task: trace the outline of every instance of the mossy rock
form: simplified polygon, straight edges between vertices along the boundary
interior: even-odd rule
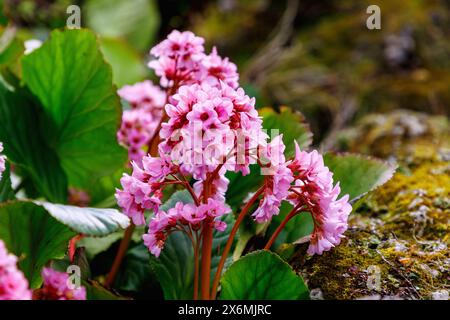
[[[367,115],[359,120],[355,126],[340,133],[338,139],[338,144],[337,148],[342,151],[366,154],[386,159],[395,158],[395,160],[405,167],[413,167],[425,162],[432,162],[446,160],[450,159],[450,124],[448,119],[444,116],[431,116],[423,113],[405,110],[397,110],[384,114],[379,113]]]
[[[405,299],[430,299],[439,296],[448,297],[450,284],[450,159],[446,155],[448,151],[448,127],[428,126],[437,118],[421,116],[420,123],[426,130],[413,137],[392,135],[394,119],[399,119],[402,113],[396,113],[393,118],[385,117],[389,130],[379,127],[363,126],[359,127],[362,141],[353,144],[375,152],[379,152],[375,145],[386,143],[390,148],[380,147],[386,158],[394,157],[398,160],[401,167],[391,180],[365,197],[362,204],[350,217],[346,239],[338,246],[320,256],[305,258],[306,245],[301,245],[291,259],[291,263],[306,279],[310,288],[319,290],[325,299],[353,299],[373,297],[393,297]],[[380,286],[370,286],[375,277],[373,271],[379,271]],[[417,150],[426,146],[428,151],[424,154],[417,156]],[[364,139],[373,139],[372,143],[367,143]],[[392,141],[396,142],[393,148]]]

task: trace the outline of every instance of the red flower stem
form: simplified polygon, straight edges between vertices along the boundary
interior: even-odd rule
[[[182,182],[183,182],[186,188],[190,194],[194,201],[197,206],[201,205],[200,204],[200,202],[198,198],[195,193],[190,184],[182,174],[181,176],[183,180]]]
[[[196,243],[194,247],[194,261],[195,265],[194,274],[194,287],[193,300],[198,300],[198,296],[199,278],[199,259],[198,255],[199,249],[199,240],[197,236],[197,240]]]
[[[265,250],[269,250],[273,244],[279,234],[291,218],[293,218],[298,212],[301,206],[299,205],[298,205],[292,209],[291,212],[287,215],[274,232],[264,248]]]
[[[209,221],[205,221],[203,225],[202,246],[202,250],[201,273],[201,298],[204,300],[209,300],[210,298],[209,292],[210,288],[210,283],[211,261],[212,248],[213,232],[213,224]]]
[[[247,203],[240,213],[230,233],[229,237],[222,253],[221,259],[220,259],[214,279],[212,287],[211,295],[211,299],[214,300],[217,294],[217,290],[223,268],[229,252],[233,243],[234,238],[244,218],[253,204],[264,191],[264,185],[259,188],[249,201]]]
[[[127,250],[133,233],[135,228],[135,225],[131,222],[130,226],[125,230],[124,236],[121,241],[119,247],[118,251],[115,257],[113,264],[109,273],[108,274],[104,285],[105,285],[106,288],[110,288],[114,282],[116,276],[118,272],[124,256],[125,256]]]
[[[213,225],[210,220],[206,220],[203,222],[202,235],[202,245],[201,278],[201,298],[204,300],[209,300],[210,296],[209,292],[210,288],[210,276],[212,248],[213,232]],[[211,179],[207,178],[204,183],[203,193],[202,198],[203,203],[207,203],[210,193],[210,180]]]

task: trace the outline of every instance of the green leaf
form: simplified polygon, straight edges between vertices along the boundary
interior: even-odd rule
[[[161,255],[157,258],[152,255],[150,257],[150,264],[153,271],[156,274],[164,293],[164,298],[168,300],[188,299],[192,299],[193,295],[193,284],[194,266],[192,245],[188,236],[180,232],[174,232],[168,237]]]
[[[289,221],[285,226],[277,237],[272,247],[275,251],[281,244],[286,243],[292,243],[303,237],[310,235],[313,231],[314,227],[314,223],[311,214],[308,212],[302,212],[289,220]],[[279,215],[273,216],[272,220],[267,231],[268,236],[272,235],[275,230],[280,224],[291,210],[292,210],[293,206],[284,200],[281,206]]]
[[[34,185],[41,195],[54,202],[65,202],[67,197],[67,178],[59,162],[58,157],[54,150],[49,147],[41,133],[41,128],[39,125],[39,120],[41,116],[39,106],[25,88],[20,88],[15,84],[6,83],[4,79],[0,83],[0,140],[4,145],[4,152],[8,157],[9,160],[24,170],[31,179]]]
[[[149,263],[150,253],[141,240],[140,244],[133,247],[127,252],[122,262],[120,270],[114,283],[114,288],[129,292],[134,292],[145,298],[150,298],[145,295],[154,296],[156,289],[159,285],[151,267]]]
[[[150,264],[160,283],[164,293],[164,298],[169,300],[188,299],[193,299],[194,267],[194,254],[191,242],[189,238],[185,233],[179,232],[174,232],[168,238],[159,258],[150,255]],[[223,217],[227,225],[227,229],[223,232],[214,231],[213,236],[213,240],[211,264],[211,280],[212,282],[223,249],[231,231],[234,221],[234,217],[230,214]],[[186,203],[192,202],[188,191],[177,191],[160,209],[166,210],[174,206],[179,201]]]
[[[0,179],[0,203],[5,201],[14,199],[15,197],[14,191],[13,191],[11,182],[10,173],[10,166],[8,161],[6,161],[5,166],[6,167],[4,173],[3,171],[2,176]]]
[[[254,192],[260,186],[261,186],[264,179],[264,175],[261,175],[261,168],[257,165],[250,165],[250,173],[243,177],[241,173],[230,172],[230,171],[226,173],[226,177],[230,180],[228,188],[226,194],[227,203],[233,208],[233,211],[237,212],[237,210],[242,204],[244,200],[248,196],[250,192]]]
[[[86,21],[88,27],[103,36],[112,37],[117,37],[125,39],[134,47],[142,51],[148,50],[156,35],[160,23],[159,12],[154,0],[89,0],[84,6]]]
[[[74,232],[51,216],[44,208],[30,202],[15,202],[0,203],[0,237],[4,242],[9,251],[19,257],[19,268],[22,270],[29,281],[31,288],[36,288],[40,286],[41,282],[41,270],[50,259],[62,259],[67,249],[68,242],[75,234]]]
[[[111,64],[113,71],[113,79],[115,84],[119,87],[121,87],[126,84],[132,84],[142,80],[146,77],[148,70],[143,62],[144,60],[139,54],[138,52],[122,39],[102,37],[100,40],[101,48],[107,62]]]
[[[301,277],[294,272],[290,266],[274,253],[267,251],[256,251],[245,256],[232,264],[222,277],[221,282],[221,289],[220,300],[289,300],[306,299],[309,295],[307,287]]]
[[[76,232],[86,235],[93,236],[105,236],[118,230],[127,228],[130,222],[129,218],[115,209],[107,209],[91,208],[71,206],[69,205],[54,204],[46,202],[35,201],[33,202],[46,209],[55,219],[64,224]]]
[[[125,163],[127,155],[125,150],[117,142],[116,135],[121,119],[121,110],[119,98],[116,93],[116,89],[112,84],[112,73],[111,68],[104,60],[98,46],[96,36],[89,30],[69,30],[61,31],[57,30],[52,32],[50,38],[41,47],[30,54],[22,58],[23,80],[30,89],[39,99],[42,104],[44,113],[42,124],[47,142],[55,150],[68,177],[69,184],[81,188],[88,187],[98,178],[114,172]]]
[[[368,192],[387,182],[393,175],[396,169],[396,165],[377,159],[355,154],[338,154],[328,153],[324,155],[325,166],[326,164],[333,173],[333,178],[335,183],[339,181],[341,189],[340,197],[348,193],[352,203]]]
[[[263,125],[264,129],[268,130],[267,132],[271,138],[275,137],[277,134],[271,135],[271,130],[278,130],[279,134],[283,134],[283,141],[286,146],[285,154],[287,158],[295,155],[295,150],[294,141],[297,141],[301,149],[306,149],[312,144],[312,133],[309,126],[306,121],[305,117],[300,112],[292,110],[290,107],[282,106],[279,113],[271,108],[263,108],[258,111],[263,118]]]

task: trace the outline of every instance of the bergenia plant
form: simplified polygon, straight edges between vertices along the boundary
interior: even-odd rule
[[[149,108],[149,101],[159,100],[166,95],[166,101],[163,114],[147,127],[159,130],[152,135],[159,145],[153,149],[146,139],[139,151],[145,150],[150,153],[140,158],[135,158],[134,146],[130,146],[130,158],[133,167],[131,175],[125,173],[121,180],[122,188],[117,190],[116,197],[119,205],[136,225],[148,225],[148,231],[142,238],[145,245],[155,257],[159,257],[172,233],[179,232],[185,233],[190,240],[193,249],[194,269],[192,298],[212,299],[216,298],[221,277],[235,237],[241,223],[246,215],[251,215],[256,223],[268,223],[279,213],[283,202],[291,203],[292,208],[267,242],[264,249],[269,250],[285,225],[296,215],[308,213],[312,216],[313,229],[308,250],[308,255],[321,254],[339,244],[347,228],[347,219],[352,209],[348,194],[341,196],[340,182],[333,183],[333,174],[325,164],[322,155],[316,151],[309,152],[301,150],[295,141],[295,156],[286,159],[282,134],[270,138],[263,126],[263,120],[255,107],[255,98],[249,97],[239,85],[236,65],[218,55],[215,47],[208,56],[203,47],[204,40],[189,32],[173,31],[167,38],[149,52],[156,58],[148,64],[160,78],[160,85],[165,91],[165,95],[154,89],[145,91],[155,97],[142,98],[143,88],[154,88],[147,82],[120,89],[121,96],[133,106],[133,110],[124,112],[122,127],[141,127],[142,118],[137,118],[132,122],[127,112],[157,113],[161,110],[158,103]],[[257,170],[265,178],[239,212],[233,212],[227,203],[227,192],[229,185],[227,173],[232,172],[247,176],[251,170]],[[226,215],[236,216],[223,248],[219,262],[212,269],[214,230],[218,236],[227,229]],[[189,201],[176,201],[167,211],[161,208],[165,189],[173,185],[178,185],[190,195]],[[146,212],[151,213],[147,219]]]
[[[139,290],[139,285],[130,285],[128,260],[138,254],[142,271],[138,277],[152,283],[158,281],[166,299],[308,299],[308,289],[303,280],[286,261],[289,255],[282,245],[305,247],[305,257],[322,254],[340,244],[348,225],[347,221],[353,205],[360,196],[389,179],[394,168],[379,161],[349,154],[323,154],[310,149],[311,135],[301,114],[283,106],[279,111],[258,106],[258,102],[240,84],[236,65],[220,55],[214,46],[210,53],[205,52],[204,39],[190,32],[173,31],[165,39],[150,50],[151,59],[148,65],[159,79],[158,85],[148,80],[116,89],[111,68],[104,60],[95,35],[87,30],[57,30],[40,46],[20,57],[21,74],[2,72],[0,89],[0,299],[50,299],[54,300],[117,299]],[[100,273],[94,276],[89,267],[107,253],[112,255]],[[20,231],[21,241],[13,240]],[[110,245],[117,240],[118,246]]]

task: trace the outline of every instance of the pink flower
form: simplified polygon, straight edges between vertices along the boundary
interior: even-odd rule
[[[156,75],[160,77],[160,84],[164,87],[170,87],[175,85],[199,83],[199,76],[200,66],[199,62],[204,56],[203,38],[195,36],[191,31],[181,32],[174,30],[166,39],[151,49],[150,53],[158,59],[150,61],[148,66],[155,70]]]
[[[191,58],[195,60],[199,60],[202,56],[204,49],[203,45],[204,43],[204,39],[196,36],[190,31],[181,32],[177,30],[174,30],[168,35],[166,39],[151,49],[150,53],[156,57],[168,56],[166,57],[173,58],[180,57],[184,60]]]
[[[196,103],[193,107],[191,111],[186,115],[187,120],[193,122],[197,121],[201,125],[204,130],[208,130],[212,124],[219,122],[218,116],[211,103],[204,102],[206,103]]]
[[[175,207],[169,209],[167,213],[163,211],[156,213],[149,223],[149,228],[147,234],[143,235],[144,243],[152,254],[158,257],[164,247],[165,242],[170,234],[175,231],[185,230],[189,232],[200,229],[202,223],[211,223],[217,231],[224,231],[227,227],[226,223],[220,220],[220,217],[231,212],[231,210],[227,205],[220,201],[209,199],[207,203],[197,206],[191,203],[185,204],[181,202],[176,203]]]
[[[119,96],[123,99],[128,102],[133,109],[142,109],[150,113],[155,117],[161,117],[162,108],[163,108],[166,101],[166,96],[165,92],[148,80],[144,80],[146,81],[136,83],[132,85],[126,85],[120,89],[118,91]]]
[[[254,106],[254,100],[245,95],[242,89],[234,90],[222,81],[217,88],[204,83],[200,85],[182,86],[177,93],[169,99],[170,103],[166,105],[166,111],[169,118],[168,122],[162,125],[160,136],[163,140],[161,146],[163,151],[170,154],[171,159],[180,165],[180,169],[184,172],[192,174],[196,180],[205,180],[207,174],[213,172],[219,164],[225,164],[226,170],[240,171],[245,174],[249,172],[248,166],[256,161],[256,157],[251,155],[256,153],[258,145],[264,142],[267,136],[262,131],[262,123]]]
[[[269,192],[263,196],[263,197],[259,205],[259,206],[252,215],[255,219],[255,221],[259,223],[263,223],[271,220],[272,216],[274,215],[278,215],[279,213],[279,209],[281,205],[281,201],[274,196],[274,195]]]
[[[145,210],[152,210],[157,213],[162,202],[164,182],[167,176],[178,172],[178,167],[172,163],[169,158],[165,155],[158,157],[152,157],[148,155],[142,158],[142,166],[132,161],[133,170],[132,175],[124,174],[120,181],[123,189],[116,189],[116,197],[118,204],[123,210],[125,214],[131,218],[134,224],[141,225],[145,224],[145,219],[144,214]]]
[[[124,209],[124,213],[132,219],[133,223],[137,225],[141,225],[145,224],[144,211],[151,208],[151,186],[131,176],[124,174],[120,181],[122,186],[124,190],[116,189],[116,198],[119,206]]]
[[[209,55],[205,55],[203,45],[204,39],[195,35],[190,31],[182,32],[174,30],[166,39],[151,49],[150,53],[157,59],[148,63],[149,68],[154,69],[156,74],[160,79],[161,86],[171,88],[177,88],[182,85],[201,84],[208,84],[214,87],[220,87],[220,82],[225,83],[233,88],[237,88],[239,76],[237,72],[237,67],[226,58],[222,58],[218,55],[215,46]]]
[[[69,280],[69,276],[67,273],[63,272],[56,271],[50,268],[44,268],[42,272],[43,282],[43,287],[39,290],[38,297],[41,300],[86,300],[86,289],[80,285],[78,288],[70,288],[71,284]]]
[[[193,204],[186,204],[181,211],[181,217],[186,220],[189,224],[194,225],[196,225],[203,221],[206,217],[206,214],[204,210],[200,210]]]
[[[30,290],[28,288],[28,283],[22,272],[17,268],[17,257],[13,255],[8,253],[4,243],[0,239],[0,300],[31,300],[32,295]]]
[[[142,149],[147,147],[149,142],[156,133],[155,131],[159,123],[161,115],[157,119],[149,112],[143,109],[134,109],[132,110],[124,110],[122,117],[122,122],[121,127],[117,134],[118,141],[127,147],[129,151],[129,159],[132,161],[141,162],[142,157],[145,153]]]
[[[263,150],[264,155],[260,155],[260,161],[264,160],[269,163],[261,169],[263,174],[266,175],[265,182],[265,187],[263,197],[257,210],[253,214],[256,221],[260,223],[268,221],[275,215],[279,215],[279,208],[283,200],[287,198],[289,194],[289,189],[294,179],[291,170],[287,167],[289,163],[286,162],[284,154],[285,146],[282,140],[282,134],[272,139],[272,140]]]
[[[0,142],[0,181],[2,177],[2,173],[5,171],[6,167],[6,157],[3,155],[1,153],[3,150],[3,144]]]
[[[301,151],[296,143],[296,155],[289,167],[294,174],[295,180],[293,189],[297,192],[289,195],[289,201],[295,205],[302,205],[312,214],[315,225],[308,250],[308,255],[321,254],[326,251],[339,244],[343,235],[347,228],[347,221],[352,208],[348,201],[349,197],[346,195],[337,200],[340,190],[339,184],[333,185],[332,174],[324,164],[322,156],[316,151],[309,152]]]
[[[217,53],[216,47],[213,47],[212,52],[202,60],[203,71],[202,80],[203,81],[213,86],[219,86],[219,82],[222,81],[226,83],[229,86],[236,89],[240,86],[238,82],[239,78],[236,65],[233,63],[229,62],[228,58],[222,59]]]

